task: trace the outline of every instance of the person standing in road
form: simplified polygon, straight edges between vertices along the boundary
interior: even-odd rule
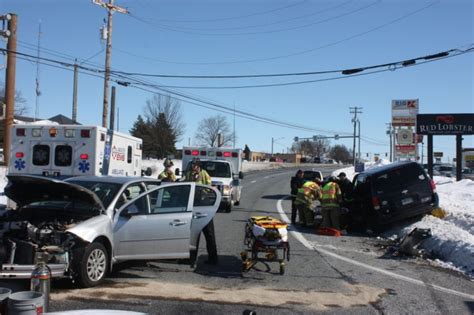
[[[321,202],[323,221],[321,226],[334,228],[340,231],[340,203],[342,199],[342,196],[340,188],[336,181],[336,177],[332,176],[328,180],[328,182],[323,186],[322,191]]]
[[[211,185],[212,183],[211,178],[205,169],[201,169],[200,160],[201,159],[197,158],[191,161],[191,166],[190,170],[186,173],[185,180],[186,181],[194,182],[207,185]]]
[[[337,182],[340,188],[342,196],[342,199],[343,205],[346,205],[352,201],[352,194],[353,186],[351,181],[347,178],[345,173],[341,172],[337,177],[338,177],[338,181]]]
[[[174,182],[176,181],[176,177],[172,170],[173,165],[174,165],[172,161],[171,160],[167,158],[163,163],[163,165],[165,169],[159,174],[158,179],[159,179],[163,182]]]
[[[316,183],[318,179],[314,178],[313,180],[309,180],[304,183],[298,190],[295,202],[298,212],[300,223],[303,226],[310,227],[314,225],[314,219],[313,202],[321,197],[321,191],[320,186]]]
[[[208,254],[208,260],[204,263],[215,265],[218,263],[218,259],[216,242],[213,218],[202,230],[206,240],[206,246]],[[199,159],[193,159],[191,163],[192,163],[191,168],[187,173],[185,179],[186,181],[198,183],[200,184],[211,185],[212,182],[210,177],[206,170],[202,169],[201,168]],[[197,249],[199,246],[199,236],[197,244]]]
[[[301,169],[296,172],[295,176],[291,178],[290,184],[291,192],[291,202],[292,200],[291,207],[291,224],[296,224],[297,208],[295,202],[299,187],[300,188],[301,188],[304,182],[304,173]],[[299,219],[300,219],[301,222],[301,216]]]

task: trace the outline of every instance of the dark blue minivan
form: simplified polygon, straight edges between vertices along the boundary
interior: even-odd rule
[[[352,207],[353,219],[358,219],[370,227],[387,225],[394,222],[413,217],[429,213],[437,207],[438,207],[439,201],[434,182],[430,178],[422,167],[418,163],[406,161],[369,169],[356,175],[353,181],[353,192],[354,198]]]

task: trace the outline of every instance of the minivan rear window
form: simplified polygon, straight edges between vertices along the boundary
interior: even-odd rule
[[[38,144],[33,146],[33,165],[40,166],[45,166],[49,165],[50,157],[50,147],[47,145],[42,145]]]
[[[404,167],[392,170],[386,173],[380,175],[375,178],[374,185],[375,190],[377,194],[382,194],[387,193],[391,191],[396,191],[406,187],[410,186],[419,182],[427,179],[427,178],[421,167],[415,164],[411,164]]]

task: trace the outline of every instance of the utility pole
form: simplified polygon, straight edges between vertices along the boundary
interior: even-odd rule
[[[355,154],[356,146],[356,141],[357,133],[356,135],[357,119],[357,114],[362,113],[362,107],[350,107],[350,113],[355,115],[354,116],[352,120],[352,121],[354,129],[353,142],[353,164],[355,168],[356,160],[356,152]]]
[[[357,119],[358,125],[358,158],[360,161],[361,157],[361,150],[360,152],[361,145],[360,147],[361,142],[361,138],[360,125],[360,119]]]
[[[41,94],[40,87],[40,64],[39,62],[40,58],[40,54],[41,34],[42,36],[41,27],[41,20],[39,21],[38,38],[37,51],[36,72],[36,90],[35,88],[36,93],[35,108],[35,113],[34,120],[36,121],[39,117],[39,99]]]
[[[0,17],[3,21],[8,20],[8,29],[7,34],[8,38],[7,47],[7,64],[6,73],[5,100],[6,104],[5,115],[5,123],[3,145],[4,162],[7,167],[9,164],[11,137],[11,128],[13,124],[14,116],[15,86],[16,64],[17,33],[17,14],[8,14]]]
[[[271,157],[273,157],[273,149],[274,139],[272,136],[271,141]]]
[[[110,120],[110,129],[113,130],[114,130],[115,126],[114,122],[115,120],[115,105],[116,87],[114,86],[112,87],[111,102]]]
[[[107,3],[102,2],[102,0],[92,0],[93,3],[107,9],[108,13],[107,24],[107,33],[106,54],[104,80],[103,108],[102,119],[102,126],[107,128],[108,106],[109,81],[110,77],[110,65],[112,42],[112,17],[114,12],[116,11],[120,13],[127,14],[130,12],[124,8],[120,7],[114,5],[114,0],[111,0]]]
[[[392,145],[393,147],[392,138],[392,125],[391,123],[387,123],[388,129],[386,133],[389,135],[390,143],[390,153],[389,158],[391,163],[393,161],[392,156]]]
[[[77,121],[77,88],[78,74],[78,70],[77,59],[75,59],[74,70],[73,90],[73,100],[72,115],[72,119],[75,124]]]
[[[234,105],[233,120],[233,148],[235,148],[236,142],[235,126],[235,103],[234,101]]]

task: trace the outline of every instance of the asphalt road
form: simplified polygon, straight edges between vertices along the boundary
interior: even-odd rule
[[[202,238],[197,266],[193,269],[186,262],[174,261],[133,262],[119,265],[101,287],[89,289],[76,289],[68,281],[54,282],[51,306],[52,311],[76,309],[106,308],[139,311],[154,314],[242,314],[244,310],[253,310],[258,314],[311,314],[315,313],[348,314],[398,314],[402,313],[433,314],[474,314],[474,283],[460,274],[433,266],[428,262],[412,258],[394,257],[384,250],[386,243],[374,236],[362,235],[348,235],[339,238],[316,235],[313,230],[290,227],[291,256],[284,275],[280,275],[278,263],[258,264],[246,274],[241,272],[240,252],[245,248],[243,242],[245,225],[250,215],[271,215],[287,220],[290,212],[289,189],[289,179],[295,173],[294,168],[248,173],[244,180],[241,205],[234,208],[231,213],[217,213],[215,224],[220,261],[216,267],[204,264],[206,252]],[[326,176],[331,168],[321,169]]]

